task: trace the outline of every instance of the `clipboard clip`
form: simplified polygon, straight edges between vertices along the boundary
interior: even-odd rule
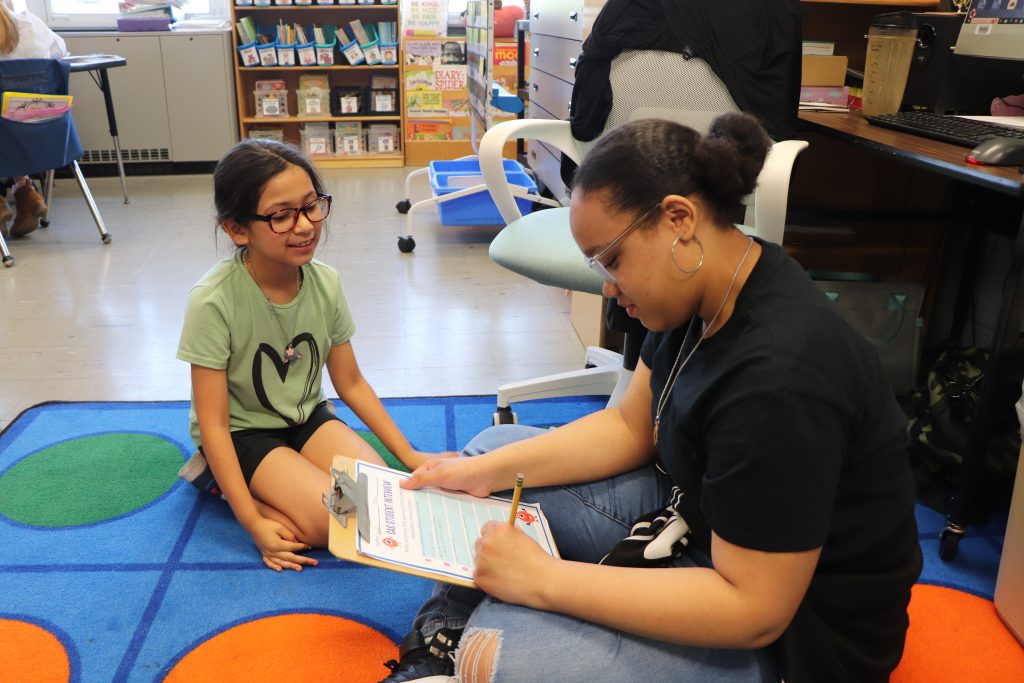
[[[358,534],[368,542],[372,542],[369,518],[368,503],[368,479],[366,473],[360,473],[354,481],[347,472],[332,467],[330,471],[333,477],[334,485],[331,492],[323,494],[323,501],[329,512],[342,526],[347,528],[348,516],[349,512],[355,511]]]

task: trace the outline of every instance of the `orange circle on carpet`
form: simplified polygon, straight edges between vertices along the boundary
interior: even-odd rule
[[[912,597],[908,610],[910,622],[902,661],[891,677],[891,683],[941,683],[947,681],[961,683],[1017,683],[1024,680],[1024,650],[999,617],[991,601],[952,589],[933,585],[917,584],[912,587]]]
[[[397,656],[397,647],[390,639],[372,627],[339,616],[316,614],[286,614],[262,618],[241,624],[217,634],[199,645],[180,660],[169,673],[164,681],[218,681],[251,681],[314,680],[376,683],[388,673],[382,662]]]
[[[68,681],[70,677],[70,662],[63,644],[52,633],[37,625],[22,621],[6,619],[0,619],[0,670],[6,680],[19,681]]]

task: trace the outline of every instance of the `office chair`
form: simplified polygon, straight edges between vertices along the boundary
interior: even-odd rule
[[[579,164],[594,143],[573,139],[568,121],[524,119],[504,122],[487,131],[480,143],[479,157],[483,178],[506,225],[490,244],[489,255],[498,264],[538,282],[560,288],[601,295],[603,280],[585,264],[585,258],[570,234],[568,207],[541,210],[522,217],[514,198],[528,195],[527,189],[509,184],[502,168],[503,147],[509,139],[528,138],[551,144]],[[740,111],[723,83],[703,60],[663,51],[639,50],[623,52],[612,61],[610,77],[614,102],[604,131],[632,119],[661,118],[678,122],[704,133],[721,113]],[[516,422],[511,403],[544,398],[578,395],[608,395],[610,407],[619,403],[632,375],[638,344],[626,336],[627,364],[623,364],[623,356],[604,348],[587,347],[586,368],[546,377],[500,385],[494,424]],[[753,195],[747,198],[743,231],[771,242],[782,244],[790,176],[797,155],[808,146],[808,142],[791,140],[773,144]]]
[[[0,118],[0,178],[33,175],[45,172],[44,193],[47,207],[51,202],[54,170],[70,165],[104,243],[109,244],[111,240],[77,161],[84,154],[70,111],[53,120],[36,123],[26,123]],[[0,97],[5,91],[60,95],[67,95],[70,69],[68,63],[53,59],[0,60]],[[14,260],[2,235],[0,235],[0,250],[4,266],[11,267]],[[40,220],[43,227],[49,224],[47,216]]]

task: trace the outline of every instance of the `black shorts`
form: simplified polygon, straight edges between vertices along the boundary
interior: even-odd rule
[[[250,483],[252,477],[263,459],[275,448],[287,447],[299,452],[320,426],[329,421],[334,420],[344,423],[332,410],[326,401],[317,405],[308,420],[300,426],[275,429],[244,429],[231,432],[231,437],[246,484]]]

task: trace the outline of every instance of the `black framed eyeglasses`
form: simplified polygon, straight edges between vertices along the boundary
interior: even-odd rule
[[[267,223],[273,233],[282,234],[289,232],[296,227],[300,211],[312,223],[317,224],[329,217],[332,199],[331,195],[318,195],[315,199],[301,207],[293,208],[284,208],[266,215],[254,214],[239,216],[238,220],[245,221],[251,221],[255,220]]]

